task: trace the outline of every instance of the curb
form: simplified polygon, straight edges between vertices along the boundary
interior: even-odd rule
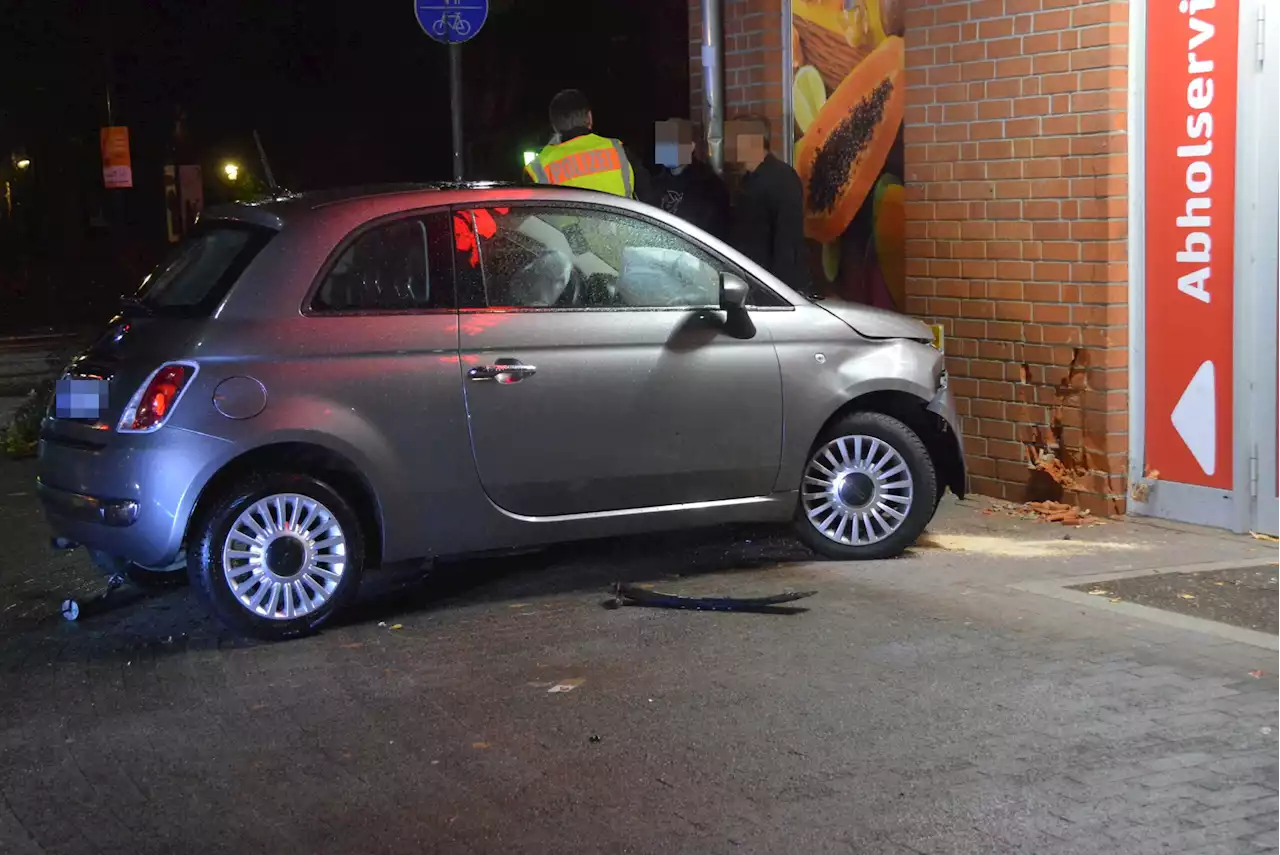
[[[63,367],[73,346],[78,348],[85,338],[77,334],[37,334],[24,336],[0,336],[0,397],[24,397],[34,388],[43,382],[57,377]]]
[[[39,350],[64,346],[74,343],[85,337],[81,334],[73,333],[56,333],[54,334],[35,334],[15,336],[0,336],[0,353],[6,353]]]
[[[1275,562],[1255,559],[1169,566],[1133,571],[1117,572],[1085,577],[1067,577],[1051,580],[1016,583],[1008,586],[1014,589],[1080,605],[1109,611],[1130,617],[1143,619],[1175,628],[1189,630],[1273,651],[1280,651],[1280,637],[1257,631],[1232,626],[1214,621],[1127,602],[1112,603],[1103,598],[1066,587],[1177,573],[1217,571],[1255,568]]]

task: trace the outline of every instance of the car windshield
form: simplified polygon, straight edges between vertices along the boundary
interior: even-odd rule
[[[208,314],[224,296],[243,270],[275,232],[265,228],[237,223],[214,223],[199,227],[162,262],[144,281],[132,300],[147,310],[159,314],[192,315]]]

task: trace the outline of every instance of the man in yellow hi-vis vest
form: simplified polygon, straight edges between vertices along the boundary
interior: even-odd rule
[[[525,168],[526,179],[534,183],[561,185],[585,189],[592,189],[641,200],[648,201],[648,174],[628,154],[622,142],[592,133],[593,119],[589,101],[579,90],[563,90],[552,99],[549,108],[549,117],[555,133],[552,143],[542,149]]]

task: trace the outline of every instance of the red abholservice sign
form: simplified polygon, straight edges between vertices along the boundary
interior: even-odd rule
[[[1147,4],[1146,143],[1145,147],[1146,467],[1159,471],[1160,480],[1225,489],[1232,488],[1235,169],[1239,11],[1237,0],[1149,0]]]

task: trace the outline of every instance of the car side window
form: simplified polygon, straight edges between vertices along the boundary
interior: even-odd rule
[[[439,262],[441,254],[428,249],[429,218],[413,217],[375,226],[359,235],[343,250],[324,277],[311,302],[311,310],[317,312],[401,311],[447,309],[453,308],[452,279],[446,265]],[[438,269],[433,271],[432,258]]]
[[[484,305],[491,308],[600,309],[708,307],[719,305],[720,270],[706,252],[673,232],[637,218],[592,208],[560,207],[510,207],[463,211],[456,214],[457,248],[482,275]]]

